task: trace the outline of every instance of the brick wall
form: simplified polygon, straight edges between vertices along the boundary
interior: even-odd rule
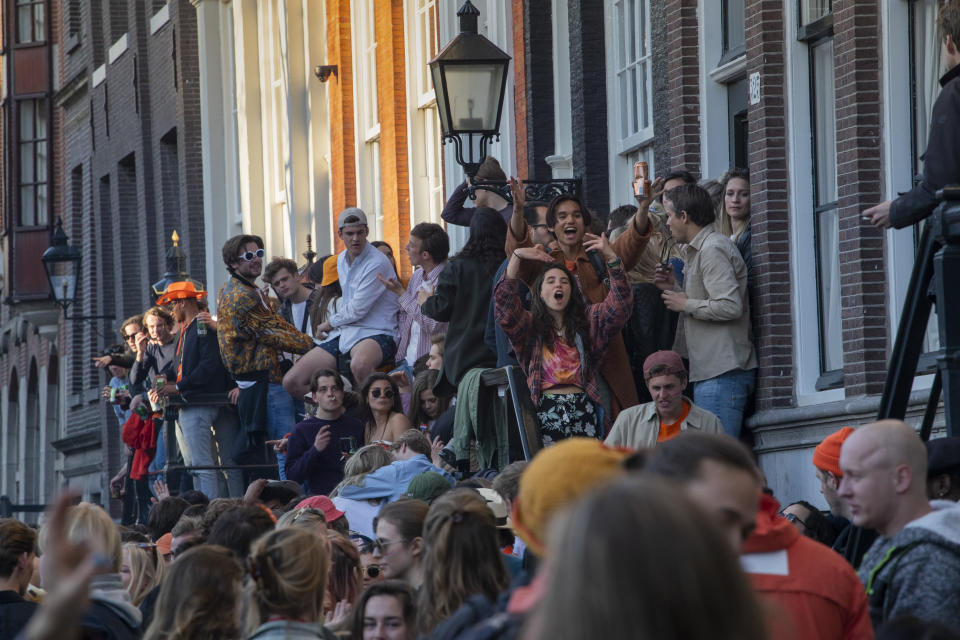
[[[667,85],[669,94],[667,130],[670,167],[685,167],[695,175],[699,174],[700,159],[699,96],[699,70],[697,18],[697,0],[666,0],[665,12],[667,51],[669,70]],[[746,15],[753,15],[748,8]],[[752,3],[747,0],[748,6]]]
[[[582,176],[584,201],[589,208],[605,216],[609,208],[609,165],[608,150],[606,74],[603,3],[592,0],[570,0],[569,5],[569,27],[571,74],[571,107],[573,162],[573,175]]]
[[[838,0],[833,3],[836,105],[838,208],[840,235],[840,270],[845,392],[848,397],[882,393],[886,374],[888,337],[883,232],[861,221],[861,212],[882,200],[881,185],[881,134],[879,57],[876,43],[881,40],[878,3],[861,0]]]
[[[550,180],[553,172],[544,159],[555,152],[555,90],[553,82],[553,55],[552,30],[543,26],[550,24],[552,17],[552,4],[550,0],[528,0],[523,3],[514,3],[515,44],[513,65],[516,81],[515,91],[517,128],[516,135],[518,151],[517,166],[522,167],[529,179]],[[523,14],[518,22],[516,13],[521,10]],[[522,39],[518,44],[518,33]],[[568,95],[560,99],[569,100]],[[521,129],[521,114],[523,125]]]
[[[406,244],[409,235],[410,223],[409,163],[407,149],[406,92],[403,0],[382,0],[374,3],[374,28],[377,45],[376,54],[378,105],[378,114],[380,125],[381,188],[384,226],[382,239],[392,246],[402,275],[408,278],[412,270],[406,252],[400,249]]]
[[[756,401],[758,410],[790,406],[794,401],[794,381],[793,324],[791,300],[790,253],[784,99],[784,42],[786,35],[781,0],[747,0],[746,15],[760,18],[747,21],[746,36],[747,74],[760,73],[763,93],[760,103],[749,107],[748,117],[750,146],[749,160],[751,176],[751,224],[754,270],[756,277],[752,301],[754,318],[759,318],[754,327],[759,363]]]

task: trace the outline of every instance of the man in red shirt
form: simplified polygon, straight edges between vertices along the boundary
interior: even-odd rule
[[[780,505],[775,498],[761,493],[756,526],[744,546],[740,564],[750,576],[756,591],[780,607],[788,615],[770,616],[771,638],[860,640],[873,638],[865,591],[855,571],[839,554],[820,543],[803,535],[785,518],[778,514]]]

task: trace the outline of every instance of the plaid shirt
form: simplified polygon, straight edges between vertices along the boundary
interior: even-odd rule
[[[589,305],[586,311],[589,324],[589,344],[580,348],[585,391],[592,400],[602,406],[602,397],[593,372],[603,357],[610,339],[618,333],[626,323],[632,310],[632,291],[621,262],[614,268],[608,268],[611,286],[610,291],[602,302]],[[506,334],[513,347],[519,363],[527,375],[527,380],[534,406],[539,407],[542,383],[543,344],[541,338],[532,331],[532,313],[523,308],[518,291],[518,280],[510,279],[505,275],[496,286],[494,292],[496,321]],[[605,413],[605,423],[609,426],[610,416]]]
[[[400,307],[398,336],[399,340],[396,356],[398,362],[406,357],[406,352],[410,343],[412,324],[417,321],[419,328],[419,339],[417,345],[417,358],[428,352],[431,344],[431,336],[447,332],[447,323],[437,321],[423,314],[418,301],[418,294],[421,284],[425,283],[435,291],[440,274],[446,266],[446,261],[435,266],[432,272],[426,277],[422,268],[417,268],[412,275],[405,292],[398,299]],[[414,362],[407,363],[412,367]]]
[[[218,318],[217,335],[222,359],[226,368],[235,378],[260,371],[267,371],[271,383],[281,383],[283,375],[280,365],[282,351],[301,355],[315,346],[309,335],[299,331],[280,316],[273,307],[263,301],[257,289],[233,276],[221,288],[218,294]]]

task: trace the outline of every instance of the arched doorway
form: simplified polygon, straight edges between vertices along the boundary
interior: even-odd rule
[[[40,452],[42,446],[40,416],[40,399],[39,378],[36,359],[32,357],[28,375],[26,405],[26,417],[23,456],[23,466],[21,476],[23,493],[21,499],[27,504],[38,504],[40,497],[40,486],[43,474]]]
[[[3,480],[3,493],[15,501],[18,494],[17,475],[19,460],[19,433],[20,423],[19,400],[19,379],[17,370],[13,369],[11,373],[10,382],[7,389],[8,404],[7,409],[7,420],[3,428],[4,459]]]
[[[60,406],[59,363],[58,355],[54,352],[50,356],[47,369],[46,409],[44,435],[42,443],[43,452],[42,456],[44,473],[43,477],[42,494],[44,501],[52,499],[56,483],[56,466],[57,452],[51,443],[59,439]]]

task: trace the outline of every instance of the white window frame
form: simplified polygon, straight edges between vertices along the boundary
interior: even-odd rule
[[[605,48],[607,75],[607,103],[611,106],[608,115],[609,180],[611,209],[622,204],[634,204],[632,193],[633,167],[637,161],[647,161],[651,177],[659,170],[655,165],[653,144],[652,65],[647,76],[645,91],[648,112],[650,116],[649,127],[623,137],[621,129],[621,110],[620,89],[617,69],[619,58],[618,47],[622,44],[618,41],[619,29],[616,6],[622,4],[622,0],[604,0],[604,16],[606,33]],[[650,43],[650,0],[636,0],[643,4],[647,17],[645,39]],[[650,66],[653,59],[648,56]]]
[[[650,27],[650,0],[635,0],[646,16],[646,21],[641,31],[639,23],[641,11],[636,13],[634,21],[634,33],[639,36],[638,41],[646,43],[646,55],[629,61],[621,69],[620,62],[621,48],[626,48],[627,44],[620,41],[620,29],[621,23],[617,15],[617,7],[631,0],[606,0],[604,4],[605,21],[607,26],[605,42],[607,43],[608,97],[614,98],[609,102],[613,106],[609,119],[614,123],[612,140],[617,153],[622,154],[629,153],[650,142],[654,135],[654,127],[652,97],[652,49]],[[646,77],[642,85],[642,93],[637,94],[636,109],[646,108],[649,122],[647,127],[642,127],[641,116],[637,114],[638,130],[624,135],[621,126],[624,106],[620,97],[621,75],[625,76],[631,69],[638,68],[645,64],[647,69]]]
[[[381,180],[380,127],[378,107],[378,89],[376,79],[377,68],[376,59],[377,46],[375,28],[374,0],[354,0],[351,4],[351,16],[352,50],[354,81],[354,97],[357,205],[367,214],[370,240],[382,239],[384,230]]]
[[[270,0],[267,12],[266,28],[267,46],[266,66],[269,95],[266,100],[269,106],[270,122],[267,138],[271,163],[270,176],[272,184],[272,205],[285,205],[287,198],[287,171],[289,152],[287,141],[288,123],[286,101],[287,90],[284,64],[285,54],[285,45],[282,34],[285,29],[285,20],[281,12],[282,0]]]
[[[444,203],[443,172],[439,118],[436,103],[436,96],[428,64],[439,50],[439,9],[437,0],[404,0],[404,17],[405,39],[410,54],[406,56],[407,76],[407,120],[410,203],[410,227],[422,222],[442,223],[441,214]],[[429,25],[432,12],[434,48],[431,48]]]
[[[569,31],[569,14],[568,3],[564,0],[552,0],[552,37],[554,105],[554,152],[544,160],[551,168],[552,178],[574,178],[572,158],[573,149],[572,134],[571,91],[570,77],[571,73]]]
[[[898,193],[908,191],[912,186],[912,157],[910,115],[912,108],[910,91],[902,91],[904,79],[910,77],[909,41],[905,36],[908,23],[909,0],[892,0],[881,4],[882,97],[884,108],[882,112],[883,139],[885,143],[882,147],[883,161],[884,199],[895,199]],[[916,256],[912,226],[906,229],[886,231],[886,278],[888,290],[888,328],[891,346],[896,335]],[[933,374],[914,378],[913,390],[927,390],[932,386]],[[926,138],[919,143],[925,146]]]
[[[788,147],[788,161],[790,240],[793,327],[794,331],[795,392],[798,406],[811,405],[843,400],[845,396],[844,388],[817,391],[815,385],[821,374],[817,284],[815,275],[817,267],[812,214],[815,205],[811,186],[813,173],[811,130],[809,45],[796,39],[797,7],[796,2],[785,2],[784,21],[788,25],[785,41],[785,76],[787,136],[791,143]]]
[[[700,131],[701,175],[703,179],[718,178],[731,167],[729,138],[729,126],[730,122],[728,92],[731,84],[746,76],[746,54],[717,67],[723,53],[723,31],[715,26],[723,24],[722,2],[715,0],[711,2],[699,2],[698,7],[699,41],[699,59],[700,117],[701,124]]]

